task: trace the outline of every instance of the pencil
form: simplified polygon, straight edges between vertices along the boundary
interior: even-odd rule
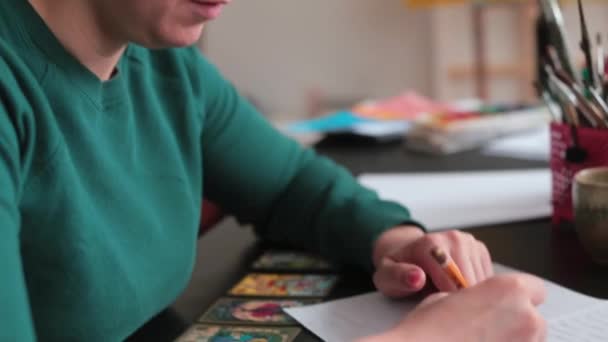
[[[432,256],[452,280],[458,288],[467,288],[468,284],[457,265],[456,264],[449,255],[439,248],[435,246],[431,251]]]

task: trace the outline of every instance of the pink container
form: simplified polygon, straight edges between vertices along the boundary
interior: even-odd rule
[[[608,129],[582,128],[573,129],[568,125],[556,123],[551,123],[551,148],[550,165],[552,173],[552,201],[553,209],[552,222],[555,227],[571,225],[573,220],[572,193],[572,181],[576,172],[582,169],[598,166],[608,166]],[[577,149],[573,133],[575,132],[579,144]]]

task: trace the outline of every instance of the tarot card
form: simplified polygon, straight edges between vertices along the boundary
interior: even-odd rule
[[[290,271],[327,271],[335,268],[327,261],[317,256],[310,254],[299,252],[288,251],[270,250],[261,255],[254,263],[252,267],[256,270]]]
[[[266,342],[291,342],[302,329],[293,327],[257,327],[235,326],[208,325],[206,324],[195,324],[176,340],[178,342]]]
[[[339,278],[334,275],[320,275],[274,274],[250,273],[241,280],[230,292],[231,295],[253,296],[288,297],[325,297],[331,290]]]
[[[204,314],[199,318],[199,322],[209,323],[232,324],[276,325],[297,325],[299,324],[283,311],[284,308],[298,307],[317,303],[321,302],[319,300],[303,299],[259,299],[237,298],[221,298]]]

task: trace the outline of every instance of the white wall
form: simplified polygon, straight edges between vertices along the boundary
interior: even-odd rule
[[[219,19],[209,25],[204,43],[205,53],[243,92],[257,99],[269,115],[284,118],[303,117],[306,113],[306,92],[316,86],[334,96],[355,97],[385,97],[394,95],[405,89],[413,89],[440,100],[447,100],[475,96],[472,80],[450,80],[447,73],[450,66],[471,64],[473,53],[470,5],[446,6],[431,10],[411,10],[402,5],[402,0],[234,0]],[[490,8],[486,16],[488,59],[490,64],[506,64],[521,60],[517,13],[504,6]],[[584,1],[592,32],[602,32],[608,47],[608,1]],[[491,100],[516,101],[521,98],[522,81],[505,78],[491,81],[490,96]],[[563,8],[571,50],[580,59],[577,46],[580,35],[575,2],[567,2]]]
[[[431,91],[430,64],[429,53],[430,49],[429,12],[409,10],[398,0],[235,0],[218,20],[208,26],[204,42],[204,52],[244,93],[253,95],[271,115],[303,116],[306,109],[305,92],[311,88],[318,87],[333,95],[385,97],[393,95],[405,89],[413,88],[427,95]]]
[[[431,17],[433,37],[433,46],[431,55],[433,59],[433,92],[435,97],[440,100],[453,100],[465,97],[474,97],[476,93],[473,78],[463,79],[452,79],[448,76],[450,68],[472,66],[474,55],[472,5],[450,5],[434,9]],[[519,60],[519,39],[516,25],[517,21],[516,12],[511,8],[503,6],[496,6],[488,9],[484,14],[484,24],[486,40],[486,56],[488,65],[505,65],[512,64]],[[517,79],[497,78],[489,81],[489,98],[494,101],[516,101],[520,98],[519,85]]]
[[[472,79],[462,80],[451,80],[448,76],[448,69],[455,65],[470,65],[473,59],[472,20],[472,7],[468,5],[452,5],[434,9],[431,16],[432,46],[432,57],[433,93],[436,99],[451,100],[475,95],[475,88]],[[485,15],[487,60],[490,65],[501,65],[517,63],[522,64],[520,26],[523,20],[518,17],[518,12],[511,7],[502,5],[497,5],[489,8]],[[580,39],[580,28],[577,5],[574,1],[564,2],[562,7],[564,18],[569,49],[574,60],[580,66],[583,62],[583,56],[578,46]],[[595,43],[595,33],[599,32],[603,34],[604,43],[608,48],[608,1],[583,1],[589,29]],[[517,101],[521,99],[523,85],[521,80],[502,77],[491,81],[489,87],[489,98],[495,101]]]

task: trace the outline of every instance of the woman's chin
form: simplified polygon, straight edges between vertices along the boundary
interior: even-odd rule
[[[190,46],[198,42],[201,36],[204,25],[199,23],[198,27],[179,30],[171,30],[171,32],[164,32],[152,38],[146,39],[137,43],[148,48],[156,49],[160,48],[183,47]]]

